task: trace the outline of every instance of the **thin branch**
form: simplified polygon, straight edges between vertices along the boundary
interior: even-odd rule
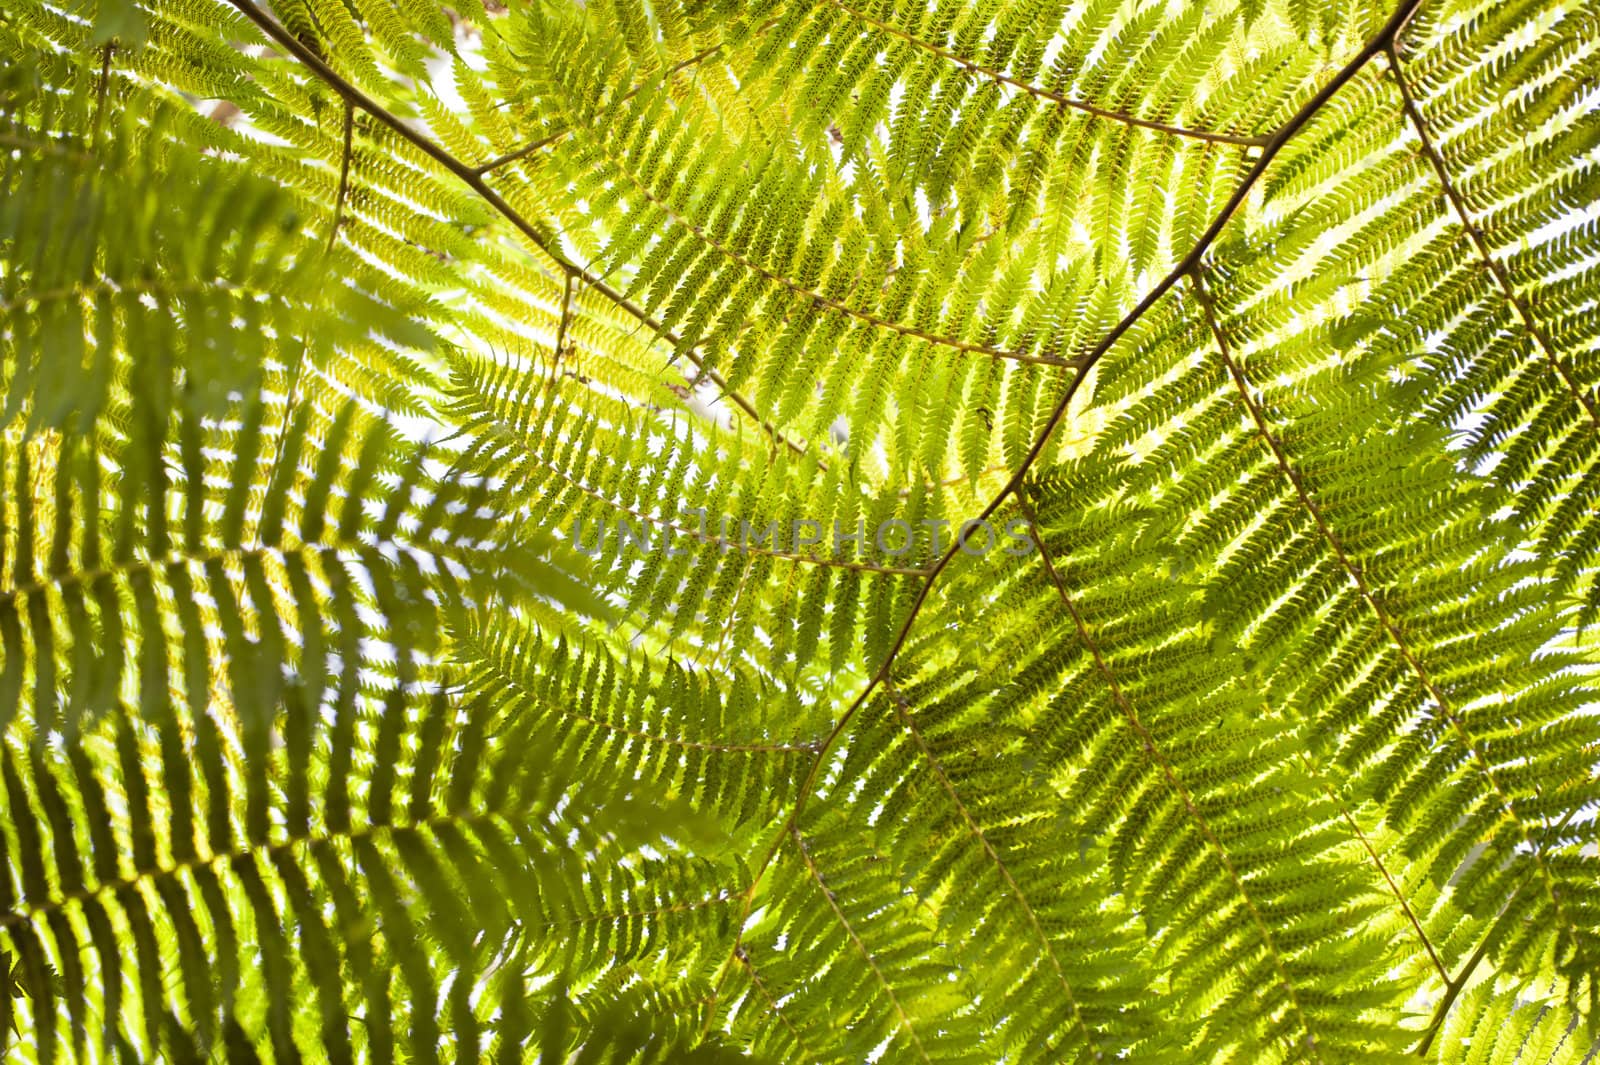
[[[1216,854],[1257,929],[1261,941],[1277,971],[1278,981],[1287,994],[1302,1031],[1314,1041],[1314,1034],[1272,933],[1223,844],[1159,747],[1154,736],[1142,722],[1108,663],[1052,560],[1031,505],[1021,493],[1017,499],[1050,580],[1073,622],[1079,641],[1092,658],[1096,669],[1105,681],[1116,704],[1148,756],[1155,761],[1167,785],[1182,804],[1200,833]],[[1312,1043],[1314,1059],[1321,1060]]]
[[[591,924],[605,922],[616,922],[692,912],[728,903],[738,896],[737,892],[720,888],[718,893],[710,897],[689,902],[680,902],[648,909],[627,911],[596,911],[545,923],[541,927],[551,929],[569,925]]]
[[[173,297],[192,293],[215,292],[244,296],[277,298],[280,294],[262,285],[240,284],[224,280],[188,280],[174,281],[162,278],[150,279],[117,279],[101,276],[88,281],[38,292],[21,291],[13,301],[0,301],[0,315],[9,314],[24,308],[35,309],[44,304],[91,296],[105,292],[121,296],[147,294],[153,297]],[[92,158],[84,155],[83,160],[87,163]]]
[[[745,591],[756,568],[746,566],[740,574],[734,592],[730,600],[726,618],[719,627],[720,631],[716,642],[711,648],[711,662],[714,666],[722,661],[723,655],[728,643],[737,625],[738,617],[737,611]],[[701,665],[701,654],[707,645],[702,642],[695,655],[694,661],[696,666]],[[797,571],[791,571],[789,579],[792,584]],[[817,747],[812,746],[813,753]]]
[[[919,49],[944,59],[979,76],[1010,86],[1032,96],[1102,119],[1200,141],[1251,147],[1264,147],[1271,139],[1264,135],[1246,135],[1187,128],[1147,119],[1068,97],[1007,75],[998,70],[986,67],[957,53],[922,40],[907,32],[853,8],[838,0],[826,0],[830,5],[850,16]]]
[[[321,543],[301,543],[288,548],[258,545],[235,548],[225,548],[195,553],[177,552],[158,558],[135,557],[87,569],[56,573],[21,584],[0,588],[0,603],[11,603],[55,590],[58,594],[70,589],[92,588],[100,581],[120,576],[158,572],[183,566],[200,567],[249,557],[279,557],[292,553],[309,554],[357,549],[365,545],[353,540],[338,546]]]
[[[584,484],[551,462],[530,452],[529,457],[574,488],[611,509],[645,524],[689,539],[706,546],[721,548],[722,552],[736,551],[744,555],[757,555],[779,560],[864,573],[926,577],[930,571],[925,568],[882,566],[871,563],[845,561],[760,547],[741,540],[735,541],[707,534],[700,530],[690,529],[668,520],[649,515],[618,503],[596,489]]]
[[[865,960],[888,998],[897,1015],[900,1026],[910,1037],[924,1063],[930,1061],[910,1018],[869,950],[856,932],[824,881],[806,846],[797,826],[789,825],[789,833],[811,877],[827,901],[832,911],[849,938]]]
[[[343,210],[348,196],[352,154],[354,107],[347,101],[344,108],[343,136],[340,172],[332,221],[325,248],[325,254],[332,251],[343,220]]]
[[[88,152],[67,148],[63,143],[49,139],[39,140],[14,132],[0,131],[0,147],[20,149],[72,160],[86,166],[94,164],[95,157]]]
[[[1096,1060],[1104,1060],[1104,1052],[1084,1018],[1077,998],[1067,978],[1065,970],[1033,906],[1001,857],[959,795],[940,761],[928,744],[909,713],[909,705],[900,691],[886,677],[883,686],[890,698],[897,717],[912,738],[970,831],[1007,885],[1012,898],[1020,908],[1052,967],[1066,997],[1071,1016]]]
[[[563,287],[560,317],[549,374],[543,390],[544,399],[538,418],[537,435],[541,441],[545,438],[552,416],[558,407],[553,401],[564,377],[570,378],[587,388],[591,382],[585,375],[561,367],[573,310],[574,280],[571,271],[563,271]],[[463,425],[460,431],[465,432],[467,427]]]
[[[552,360],[550,377],[547,390],[553,391],[559,379],[561,363],[566,347],[568,331],[572,315],[573,277],[572,272],[565,272],[563,290],[561,312]]]
[[[494,158],[474,168],[473,172],[480,176],[485,176],[497,169],[519,160],[563,139],[572,132],[567,128],[559,128],[554,132],[513,151]]]
[[[0,586],[0,604],[14,603],[35,595],[60,594],[70,589],[93,588],[99,581],[145,573],[154,574],[182,567],[197,568],[254,558],[283,560],[292,557],[324,557],[346,554],[365,559],[378,556],[379,548],[387,544],[399,544],[393,537],[375,542],[362,539],[359,532],[349,537],[334,535],[327,540],[303,541],[274,545],[252,542],[200,551],[179,550],[157,557],[128,557],[90,568],[50,574],[19,585]],[[405,544],[407,550],[450,559],[447,542],[431,538],[425,541]]]
[[[1431,941],[1401,890],[1375,848],[1335,789],[1323,779],[1323,772],[1303,750],[1299,756],[1308,773],[1315,777],[1319,786],[1333,803],[1367,854],[1395,898],[1408,922],[1414,930],[1438,974],[1448,987],[1450,976]]]
[[[484,181],[483,177],[425,135],[418,132],[332,69],[325,61],[250,0],[229,0],[230,4],[256,25],[260,30],[312,72],[349,105],[363,110],[461,181],[504,218],[535,247],[563,270],[567,271],[670,344],[677,345],[680,339],[644,310],[599,277],[570,261],[541,231]],[[805,444],[791,440],[741,395],[729,388],[720,374],[706,370],[699,355],[688,351],[685,356],[773,439],[800,455],[806,452]]]
[[[597,134],[595,140],[599,148],[619,171],[625,174],[642,195],[674,224],[689,232],[704,245],[744,269],[805,298],[813,305],[897,334],[966,353],[1030,364],[1069,367],[1075,365],[1075,360],[999,348],[932,333],[898,322],[889,320],[830,297],[767,268],[731,247],[720,242],[698,225],[680,215],[669,203],[662,199],[612,152],[609,140],[602,134]]]
[[[698,750],[713,754],[759,754],[790,755],[816,752],[820,741],[796,743],[723,743],[661,736],[630,728],[574,711],[559,711],[562,717],[647,743],[690,750]]]
[[[109,86],[110,69],[115,43],[110,41],[102,48],[102,63],[96,90],[96,101],[92,121],[89,147],[91,151],[97,146],[99,138]]]
[[[64,912],[73,904],[109,895],[138,894],[139,885],[177,878],[194,870],[230,866],[254,854],[269,860],[289,855],[298,847],[316,847],[338,841],[349,841],[427,833],[446,826],[505,823],[521,832],[530,823],[524,816],[519,823],[513,819],[516,811],[478,810],[465,808],[451,810],[407,824],[367,824],[340,831],[294,835],[276,841],[247,840],[242,847],[191,857],[166,866],[137,870],[131,875],[114,880],[104,880],[72,890],[52,894],[49,898],[0,913],[0,930],[7,930]]]
[[[557,128],[547,135],[523,147],[490,160],[473,169],[476,174],[484,175],[536,152],[569,136],[573,128],[566,126]],[[677,73],[717,54],[723,49],[720,42],[668,68],[655,80],[664,83]],[[644,91],[647,83],[641,82],[618,97],[607,106],[607,113]],[[771,20],[759,29],[757,33],[763,32],[775,24],[777,20]]]
[[[1432,139],[1411,86],[1404,74],[1397,48],[1392,41],[1386,49],[1389,68],[1399,88],[1405,113],[1418,135],[1422,151],[1438,178],[1445,198],[1452,208],[1478,257],[1490,273],[1529,334],[1573,397],[1586,413],[1593,430],[1600,427],[1600,413],[1593,398],[1576,382],[1558,356],[1553,343],[1537,321],[1522,295],[1518,293],[1504,267],[1491,253],[1483,231],[1473,220],[1459,191],[1450,176],[1442,154]]]
[[[1437,1007],[1415,1050],[1416,1056],[1425,1057],[1449,1012],[1471,975],[1486,955],[1489,947],[1489,937],[1486,935],[1455,977],[1447,980],[1446,992]],[[1523,885],[1519,885],[1502,907],[1501,913],[1515,900]]]
[[[670,736],[663,736],[632,728],[575,710],[558,709],[554,712],[563,718],[645,743],[688,750],[698,750],[713,754],[760,754],[789,755],[816,752],[820,741],[808,741],[797,743],[772,743],[768,742],[728,743],[693,740]]]
[[[300,387],[308,357],[310,343],[309,339],[299,342],[292,366],[289,371],[282,410],[273,443],[273,454],[268,469],[266,484],[273,485],[281,473],[280,469],[291,434],[292,420],[296,412]],[[290,473],[291,482],[294,474]]]
[[[735,957],[746,969],[751,979],[752,983],[766,1001],[773,1015],[779,1019],[794,1039],[796,1044],[808,1060],[817,1061],[821,1060],[809,1046],[765,985],[742,946],[736,949]]]
[[[1422,663],[1396,619],[1378,597],[1359,565],[1351,558],[1340,537],[1335,533],[1276,436],[1272,433],[1260,404],[1256,401],[1222,331],[1213,300],[1200,282],[1198,264],[1189,277],[1220,353],[1260,437],[1344,572],[1420,685],[1461,742],[1500,803],[1502,816],[1531,849],[1536,863],[1543,872],[1554,913],[1576,934],[1579,926],[1562,909],[1553,874],[1549,870],[1544,850],[1536,845],[1516,809],[1512,796],[1504,789],[1480,744],[1473,740],[1456,709]]]
[[[1418,1057],[1425,1057],[1448,1014],[1473,972],[1487,954],[1493,926],[1510,908],[1532,877],[1530,869],[1501,905],[1479,945],[1454,977],[1446,980],[1446,993],[1436,1008],[1414,1052]],[[1552,831],[1557,836],[1584,806],[1580,803],[1572,806]]]
[[[1300,758],[1336,807],[1366,852],[1398,903],[1406,919],[1414,930],[1438,974],[1448,988],[1451,979],[1433,944],[1407,900],[1374,847],[1335,790],[1322,779],[1321,774],[1303,751]],[[1254,416],[1259,414],[1246,386],[1241,372],[1232,359],[1209,297],[1201,287],[1198,270],[1190,278],[1205,310],[1207,319],[1224,361],[1234,378]],[[1258,418],[1257,425],[1263,439],[1270,441],[1262,421]],[[1274,455],[1278,455],[1277,448],[1272,448]]]
[[[900,498],[907,498],[920,488],[924,490],[932,489],[937,490],[956,486],[968,482],[970,478],[966,473],[936,482],[925,482],[918,485],[911,485],[899,490],[898,494]],[[984,469],[976,475],[976,479],[980,481],[995,474],[1008,472],[1009,467],[1002,465],[995,465]]]

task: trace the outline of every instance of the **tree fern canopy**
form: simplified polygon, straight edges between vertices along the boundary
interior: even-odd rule
[[[7,0],[0,14],[0,1048],[19,1061],[110,1061],[1587,1062],[1600,1036],[1600,726],[1594,687],[1600,575],[1600,20],[1582,0],[1405,0],[1396,7],[1275,0],[586,0]]]

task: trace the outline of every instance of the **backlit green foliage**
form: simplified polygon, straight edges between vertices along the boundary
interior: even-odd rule
[[[1600,21],[1582,0],[1405,0],[1396,8],[1283,0],[650,0],[8,0],[0,13],[0,789],[0,1045],[18,1061],[189,1061],[1584,1062],[1600,1036],[1600,718],[1594,693],[1600,554]],[[972,519],[1016,534],[978,553],[955,534]],[[887,521],[908,534],[892,553],[874,539]]]

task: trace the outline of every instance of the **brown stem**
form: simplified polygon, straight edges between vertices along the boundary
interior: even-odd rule
[[[1464,200],[1449,174],[1442,154],[1431,137],[1412,89],[1404,74],[1397,49],[1391,42],[1386,51],[1389,68],[1399,88],[1405,113],[1418,135],[1422,150],[1439,180],[1445,198],[1452,208],[1478,257],[1495,281],[1527,332],[1572,396],[1586,413],[1592,428],[1600,428],[1600,413],[1593,398],[1576,382],[1558,356],[1551,340],[1534,316],[1524,297],[1516,291],[1505,268],[1491,253],[1484,233],[1468,212]]]
[[[536,152],[568,136],[572,131],[571,126],[559,128],[547,135],[523,147],[490,160],[473,169],[476,174],[484,175]],[[656,80],[664,82],[677,73],[719,53],[723,46],[718,43],[668,68]],[[628,90],[608,105],[607,112],[638,95],[646,86],[642,82]],[[760,32],[776,23],[774,19],[761,28]]]
[[[367,113],[468,186],[548,258],[668,342],[677,345],[679,338],[627,297],[600,278],[567,259],[543,233],[484,181],[483,177],[426,136],[418,132],[333,70],[325,61],[249,0],[228,1],[284,50],[298,60],[348,104]],[[700,357],[691,350],[686,357],[774,440],[800,455],[806,452],[805,444],[793,441],[766,419],[740,394],[728,388],[720,374],[706,370]]]
[[[1201,141],[1252,147],[1261,147],[1268,143],[1269,137],[1261,135],[1246,135],[1187,128],[1147,119],[1068,97],[1056,92],[1036,86],[979,64],[961,55],[920,39],[909,33],[855,9],[838,0],[826,0],[830,5],[850,16],[919,49],[940,57],[977,75],[1012,87],[1032,96],[1102,119]]]
[[[555,343],[548,388],[553,391],[559,378],[560,368],[565,351],[567,336],[572,314],[573,276],[570,272],[565,272],[564,279],[561,314]]]
[[[1415,1051],[1416,1056],[1425,1056],[1454,1003],[1473,972],[1487,954],[1490,936],[1486,933],[1484,938],[1454,978],[1447,978],[1446,993],[1437,1007]],[[1490,926],[1491,933],[1494,922],[1499,920],[1509,909],[1531,878],[1531,869],[1504,900]],[[1583,806],[1575,803],[1551,831],[1557,837]]]
[[[599,491],[584,484],[551,462],[529,454],[531,458],[570,486],[611,509],[646,524],[689,539],[706,546],[720,548],[723,552],[736,551],[745,555],[757,555],[784,561],[864,573],[926,577],[929,571],[923,568],[883,566],[867,562],[854,562],[765,548],[750,543],[745,535],[738,541],[708,535],[702,530],[691,529],[617,503]]]
[[[1472,973],[1487,954],[1489,941],[1487,935],[1464,964],[1455,978],[1447,980],[1447,989],[1415,1050],[1416,1055],[1425,1057],[1449,1012]],[[1517,895],[1516,891],[1506,902],[1507,908]]]
[[[1052,560],[1032,507],[1022,493],[1016,498],[1028,525],[1029,534],[1039,551],[1042,563],[1053,586],[1071,618],[1080,643],[1091,656],[1124,719],[1137,737],[1145,752],[1157,765],[1167,786],[1179,800],[1200,834],[1213,850],[1256,927],[1260,941],[1270,957],[1282,987],[1317,1060],[1313,1033],[1272,933],[1250,894],[1231,857],[1157,743],[1155,737],[1142,722],[1102,652]]]
[[[1232,356],[1218,318],[1213,301],[1200,282],[1198,264],[1190,276],[1196,296],[1205,311],[1208,324],[1221,355],[1261,439],[1345,574],[1425,693],[1431,699],[1461,744],[1468,750],[1476,766],[1500,803],[1502,816],[1530,848],[1537,865],[1543,872],[1554,913],[1576,932],[1577,924],[1563,912],[1555,882],[1542,849],[1536,845],[1517,811],[1512,796],[1504,789],[1481,745],[1474,740],[1453,705],[1422,662],[1394,616],[1372,588],[1359,564],[1352,558],[1315,501],[1299,471],[1291,463],[1279,440],[1271,431],[1261,407],[1252,394],[1241,367]]]
[[[1005,882],[1010,896],[1020,908],[1052,967],[1065,995],[1071,1016],[1096,1060],[1104,1060],[1104,1052],[1085,1020],[1064,968],[1033,906],[1003,860],[955,789],[954,784],[909,714],[909,705],[900,691],[886,678],[883,685],[890,698],[898,719],[910,735],[969,830]]]
[[[343,211],[348,196],[352,157],[354,110],[353,106],[347,102],[344,108],[343,135],[340,171],[332,222],[325,247],[325,254],[332,251],[343,221]]]
[[[817,866],[809,853],[804,840],[797,826],[789,825],[789,833],[799,854],[816,886],[826,899],[831,910],[852,943],[865,960],[885,993],[897,1016],[901,1028],[909,1035],[922,1061],[926,1063],[930,1061],[910,1018],[872,955],[851,924],[823,879]]]
[[[684,218],[640,179],[615,155],[604,133],[597,133],[594,139],[598,148],[606,155],[617,170],[626,175],[647,201],[659,210],[674,224],[687,231],[703,244],[731,262],[805,299],[813,305],[897,334],[966,353],[1030,364],[1071,367],[1075,360],[999,348],[932,333],[861,310],[807,287],[761,265],[735,249],[720,242],[700,226]]]
[[[801,1049],[808,1060],[815,1061],[821,1060],[809,1046],[768,989],[756,970],[743,947],[736,949],[735,957],[746,969],[754,986],[766,1001],[773,1015],[777,1017],[794,1039],[797,1046]]]
[[[402,825],[372,824],[342,832],[296,835],[277,841],[247,839],[243,847],[177,861],[171,865],[139,870],[120,879],[103,881],[26,904],[18,909],[0,912],[0,930],[7,930],[61,912],[74,903],[107,895],[122,896],[130,892],[136,894],[140,885],[170,878],[176,879],[191,871],[234,864],[251,855],[257,854],[266,859],[289,854],[299,846],[315,847],[332,842],[368,839],[382,835],[397,836],[426,833],[448,825],[459,826],[510,820],[516,811],[452,809],[428,818]]]
[[[1334,788],[1322,779],[1322,770],[1302,751],[1300,758],[1308,773],[1316,777],[1319,786],[1334,804],[1354,835],[1360,843],[1395,898],[1408,922],[1413,928],[1438,974],[1448,987],[1450,976],[1432,943],[1403,893],[1365,833]]]
[[[92,120],[89,146],[91,151],[97,146],[109,87],[110,67],[115,44],[109,41],[102,49],[102,61],[100,74],[97,84],[95,109]]]

